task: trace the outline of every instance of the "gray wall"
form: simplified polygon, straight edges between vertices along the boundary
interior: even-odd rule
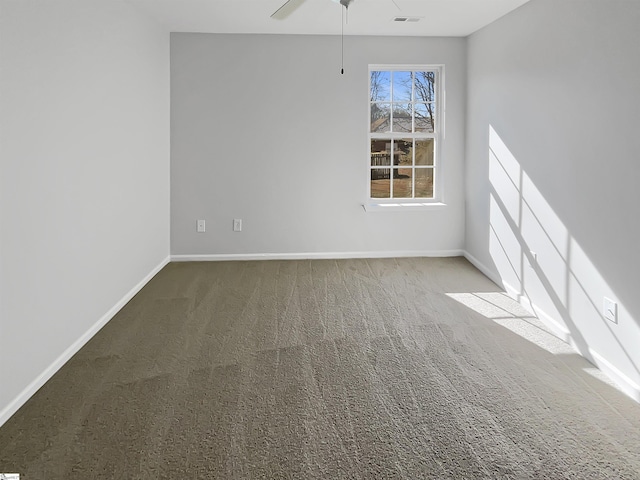
[[[169,35],[123,2],[64,1],[46,2],[23,0],[0,3],[0,172],[1,176],[0,233],[0,423],[45,380],[77,344],[124,296],[169,256]]]
[[[346,37],[345,42],[345,76],[340,75],[340,38],[329,36],[172,34],[171,39],[171,249],[173,255],[214,254],[397,252],[435,252],[462,249],[464,224],[463,183],[466,44],[465,39]],[[366,200],[367,174],[367,67],[373,63],[446,64],[446,141],[443,152],[446,208],[410,213],[366,213],[361,206]],[[243,218],[243,232],[232,233],[232,218]],[[196,219],[207,220],[207,233],[196,234]]]
[[[535,309],[578,347],[580,351],[610,373],[631,385],[640,386],[640,280],[640,256],[636,254],[640,239],[640,187],[640,136],[637,131],[640,124],[640,54],[640,2],[627,1],[580,1],[534,0],[469,37],[466,194],[466,249],[490,272],[498,273],[506,285],[532,303]],[[602,312],[604,295],[618,301],[619,321],[617,325],[604,319]]]

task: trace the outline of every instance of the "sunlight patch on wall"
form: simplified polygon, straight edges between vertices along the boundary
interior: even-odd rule
[[[598,364],[602,368],[608,368],[610,373],[628,384],[640,380],[640,366],[636,351],[640,341],[640,327],[633,319],[553,208],[496,131],[489,126],[490,234],[490,255],[507,289],[513,296],[531,308],[536,317],[540,318],[558,336],[567,340],[583,355],[594,362],[605,357],[609,365]],[[605,296],[617,302],[618,324],[605,319],[603,308]],[[517,323],[511,324],[508,316],[502,319],[506,327],[516,329],[524,336],[535,332]]]

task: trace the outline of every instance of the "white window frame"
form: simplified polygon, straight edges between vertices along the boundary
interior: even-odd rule
[[[430,208],[444,206],[442,148],[444,137],[445,94],[444,83],[444,65],[370,64],[368,69],[367,110],[367,158],[366,183],[367,201],[363,206],[368,211],[419,210],[423,207]],[[436,116],[434,124],[434,132],[417,132],[413,133],[403,132],[370,132],[371,108],[372,103],[370,99],[371,83],[371,71],[408,71],[415,72],[424,71],[435,72],[435,96]],[[409,138],[418,139],[434,138],[434,167],[433,198],[371,198],[371,170],[376,167],[371,165],[371,142],[377,138],[397,140]],[[415,183],[415,165],[411,167],[414,173],[412,177]],[[390,165],[391,172],[390,179],[393,185],[392,165]],[[392,116],[390,123],[392,126]]]

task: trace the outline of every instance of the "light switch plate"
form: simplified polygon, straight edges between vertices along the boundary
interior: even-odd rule
[[[205,220],[197,220],[197,232],[200,233],[204,233],[206,230],[205,224]]]
[[[614,323],[618,324],[617,313],[617,303],[610,299],[604,296],[603,309],[603,314],[606,319]]]

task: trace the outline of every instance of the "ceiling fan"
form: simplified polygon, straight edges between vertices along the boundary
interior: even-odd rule
[[[288,0],[270,16],[271,18],[279,20],[284,20],[300,6],[306,0]],[[336,3],[339,3],[347,9],[354,0],[332,0]]]
[[[300,6],[306,0],[287,0],[282,6],[271,15],[271,18],[279,20],[284,20]],[[341,46],[342,50],[341,59],[341,74],[344,74],[344,11],[348,12],[349,5],[355,0],[331,0],[334,2],[339,4],[344,7],[343,14],[343,21],[341,24],[342,29],[341,34]]]

